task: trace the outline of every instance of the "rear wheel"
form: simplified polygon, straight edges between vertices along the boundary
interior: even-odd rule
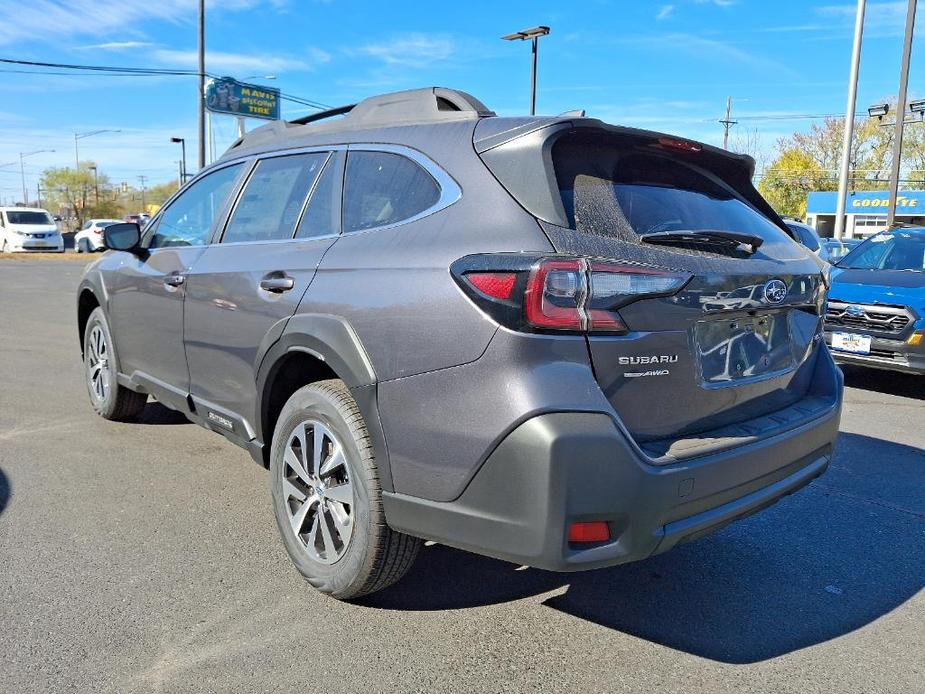
[[[286,548],[294,564],[306,580],[320,591],[340,599],[351,599],[383,589],[400,579],[412,565],[420,546],[420,540],[392,530],[386,524],[382,507],[382,492],[368,431],[354,399],[342,381],[328,379],[297,390],[283,408],[274,433],[271,452],[271,487],[275,516]]]
[[[143,409],[148,395],[134,392],[118,384],[117,377],[117,356],[105,316],[101,308],[97,307],[90,315],[84,333],[84,356],[86,380],[92,406],[103,418],[111,420],[125,420],[133,418]]]

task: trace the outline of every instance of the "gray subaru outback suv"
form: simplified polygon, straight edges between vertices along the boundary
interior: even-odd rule
[[[106,228],[108,253],[87,268],[78,293],[78,325],[91,404],[106,419],[131,419],[150,396],[245,448],[270,471],[272,503],[283,541],[296,567],[314,587],[340,598],[352,598],[384,588],[405,574],[423,538],[533,567],[561,571],[597,568],[650,557],[767,506],[821,474],[830,462],[840,414],[842,379],[821,339],[826,287],[820,262],[790,237],[786,226],[752,187],[753,160],[692,141],[576,116],[501,118],[467,93],[431,88],[381,96],[293,122],[276,122],[250,132],[168,201],[144,229],[127,223]]]

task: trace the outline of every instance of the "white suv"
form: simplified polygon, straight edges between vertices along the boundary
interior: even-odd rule
[[[122,223],[122,220],[110,219],[91,219],[86,221],[83,227],[75,236],[74,241],[75,248],[78,253],[87,252],[101,251],[106,249],[103,237],[103,229],[109,225]]]
[[[45,209],[38,208],[16,207],[0,207],[0,252],[43,251],[64,252],[64,242],[56,223]]]

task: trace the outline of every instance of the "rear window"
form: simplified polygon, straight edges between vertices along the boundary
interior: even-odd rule
[[[727,185],[698,167],[662,153],[588,143],[574,143],[563,137],[553,148],[553,158],[560,196],[571,228],[627,241],[636,241],[641,235],[663,232],[710,231],[732,231],[758,236],[765,240],[781,241],[788,238],[782,230],[744,201]]]
[[[55,223],[47,213],[39,211],[7,211],[6,214],[8,222],[14,225],[52,225]]]

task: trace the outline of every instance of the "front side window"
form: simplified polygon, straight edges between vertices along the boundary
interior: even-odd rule
[[[417,163],[402,155],[386,152],[357,151],[348,153],[345,181],[343,219],[345,233],[394,224],[411,218],[427,210],[438,202],[440,195],[439,186],[432,176]]]
[[[222,238],[222,243],[271,241],[292,238],[305,201],[327,158],[328,153],[308,153],[296,155],[276,157],[262,160],[258,163],[249,179],[229,221]]]
[[[192,184],[164,210],[159,219],[148,247],[155,248],[170,246],[191,246],[202,245],[207,242],[214,219],[224,205],[233,187],[236,178],[242,168],[243,164],[234,164],[209,173]]]

